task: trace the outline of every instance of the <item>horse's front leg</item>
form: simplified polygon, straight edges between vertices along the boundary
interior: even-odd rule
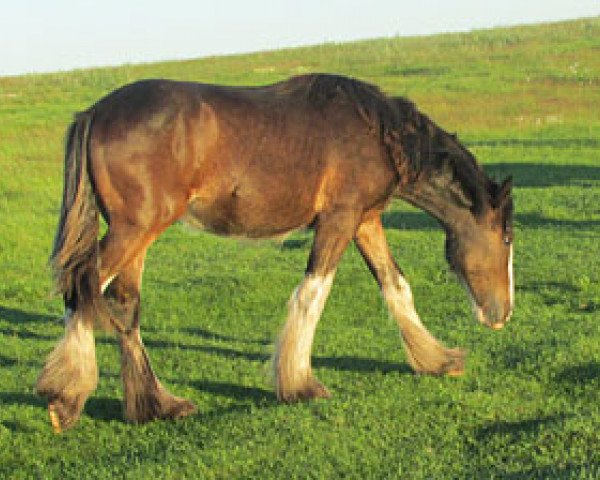
[[[464,367],[464,353],[457,349],[447,349],[430,334],[421,322],[414,306],[411,289],[400,270],[393,259],[389,249],[379,215],[375,215],[359,226],[355,239],[357,245],[366,262],[379,284],[389,309],[400,329],[405,349],[409,360],[414,370],[419,373],[459,375],[463,373]]]
[[[278,398],[283,401],[292,401],[330,396],[328,390],[313,377],[311,365],[311,352],[315,330],[333,282],[336,267],[356,228],[356,214],[350,211],[320,216],[305,276],[289,300],[287,320],[279,338],[273,360]]]

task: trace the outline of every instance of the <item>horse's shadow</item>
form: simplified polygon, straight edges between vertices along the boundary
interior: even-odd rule
[[[493,436],[513,436],[518,437],[524,434],[535,434],[544,429],[545,426],[562,422],[566,419],[566,415],[550,415],[542,417],[513,421],[504,421],[494,422],[478,428],[475,432],[475,438],[484,444],[488,444]]]
[[[326,357],[314,356],[312,362],[313,366],[319,368],[324,368],[341,371],[364,373],[372,373],[379,372],[385,374],[392,373],[396,373],[404,375],[413,374],[413,371],[408,364],[385,361],[364,357],[346,356]]]
[[[547,229],[554,228],[582,229],[587,230],[599,227],[600,225],[600,220],[576,220],[561,218],[557,219],[540,215],[539,213],[519,213],[515,215],[515,219],[518,224],[531,228],[543,228]]]
[[[59,325],[62,320],[59,316],[30,312],[10,307],[0,305],[0,319],[5,321],[10,326],[0,328],[0,335],[14,336],[20,339],[29,340],[56,340],[57,336],[41,334],[35,332],[32,328],[35,324],[50,325]],[[0,365],[2,364],[0,359]]]
[[[535,418],[531,418],[513,421],[499,421],[490,423],[475,429],[474,436],[477,441],[471,444],[471,457],[481,456],[490,444],[494,444],[494,439],[499,439],[514,444],[521,442],[526,438],[538,439],[549,427],[559,427],[573,416],[559,413]],[[548,464],[531,467],[525,467],[520,471],[511,471],[501,463],[488,467],[477,466],[475,471],[466,471],[466,478],[502,478],[514,480],[524,480],[532,478],[599,478],[596,476],[590,477],[590,472],[600,472],[600,463],[592,461],[579,464],[557,462],[553,464],[551,459]]]
[[[190,328],[186,328],[182,329],[182,331],[201,338],[206,340],[217,341],[232,342],[261,344],[262,345],[268,345],[271,343],[270,340],[262,339],[257,339],[239,338],[219,333],[212,332],[208,330],[201,328],[195,327]]]
[[[0,305],[0,318],[16,325],[21,325],[27,323],[39,323],[58,322],[61,317],[58,315],[50,315],[43,313],[26,312],[25,310],[21,310],[17,308],[7,307]]]
[[[385,228],[409,231],[428,231],[441,230],[439,224],[426,213],[420,212],[392,210],[386,211],[382,214],[382,222]],[[529,228],[572,228],[588,230],[600,226],[600,220],[576,220],[561,218],[553,218],[530,212],[522,213],[515,213],[515,221],[518,225]]]
[[[592,165],[574,164],[521,163],[500,163],[485,164],[484,168],[493,178],[502,178],[508,175],[513,175],[515,186],[520,187],[532,187],[536,188],[567,185],[580,186],[596,184],[600,179],[600,167]],[[556,148],[561,144],[568,147],[576,146],[596,148],[600,145],[600,141],[592,139],[576,139],[568,145],[569,140],[561,139],[552,144],[550,140],[542,140],[544,146],[549,146]],[[528,141],[524,140],[519,145],[525,147],[529,146],[536,147],[535,140]],[[489,146],[499,146],[492,141]]]
[[[311,242],[311,238],[299,238],[301,239],[294,238],[289,239],[285,239],[280,245],[281,250],[294,250],[299,249],[308,248]]]
[[[122,401],[118,399],[109,397],[102,397],[92,396],[87,401],[84,408],[84,414],[95,420],[108,422],[111,421],[124,421],[123,406]]]
[[[571,390],[573,386],[579,385],[583,386],[589,384],[596,383],[600,384],[600,362],[590,362],[586,363],[567,367],[556,374],[555,378],[557,383],[565,389]]]
[[[422,212],[388,210],[383,212],[382,217],[382,222],[385,228],[390,228],[404,230],[416,230],[420,231],[427,230],[440,230],[439,223],[430,216]]]
[[[0,392],[0,403],[3,405],[25,405],[37,407],[41,407],[45,406],[45,402],[42,398],[38,396],[33,393],[23,392]]]
[[[388,373],[395,372],[403,374],[408,374],[413,372],[408,365],[362,357],[348,356],[338,356],[334,357],[320,356],[312,356],[312,365],[317,368],[324,368],[342,371],[365,372],[377,372]],[[182,350],[192,350],[228,358],[242,359],[253,362],[266,362],[270,360],[271,354],[264,352],[249,352],[227,347],[218,346],[198,345],[186,344],[164,340],[147,339],[144,343],[148,348],[174,348]]]
[[[275,394],[271,391],[256,387],[251,387],[225,382],[216,382],[204,380],[190,382],[190,385],[202,392],[210,393],[219,396],[226,397],[239,402],[250,402],[256,405],[266,405],[276,403],[276,399]]]
[[[1,305],[0,306],[0,319],[5,320],[14,325],[21,325],[31,323],[56,323],[60,322],[60,315],[52,315],[29,312],[22,310]]]

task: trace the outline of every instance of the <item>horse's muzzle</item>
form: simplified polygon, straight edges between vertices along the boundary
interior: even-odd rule
[[[499,330],[503,328],[512,315],[512,308],[509,306],[505,307],[494,302],[492,305],[482,308],[475,304],[473,306],[475,316],[479,322],[494,330]]]

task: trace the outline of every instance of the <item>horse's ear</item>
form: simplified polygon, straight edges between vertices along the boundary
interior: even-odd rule
[[[511,192],[513,184],[513,179],[511,174],[503,182],[497,190],[495,196],[494,201],[494,205],[498,208],[502,207],[505,203],[510,197]]]

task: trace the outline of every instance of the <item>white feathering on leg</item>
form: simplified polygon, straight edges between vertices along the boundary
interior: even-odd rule
[[[274,359],[274,365],[280,390],[293,391],[298,390],[311,379],[311,353],[315,330],[333,281],[333,272],[323,277],[316,275],[307,275],[293,293],[289,302],[288,317],[279,339]]]

